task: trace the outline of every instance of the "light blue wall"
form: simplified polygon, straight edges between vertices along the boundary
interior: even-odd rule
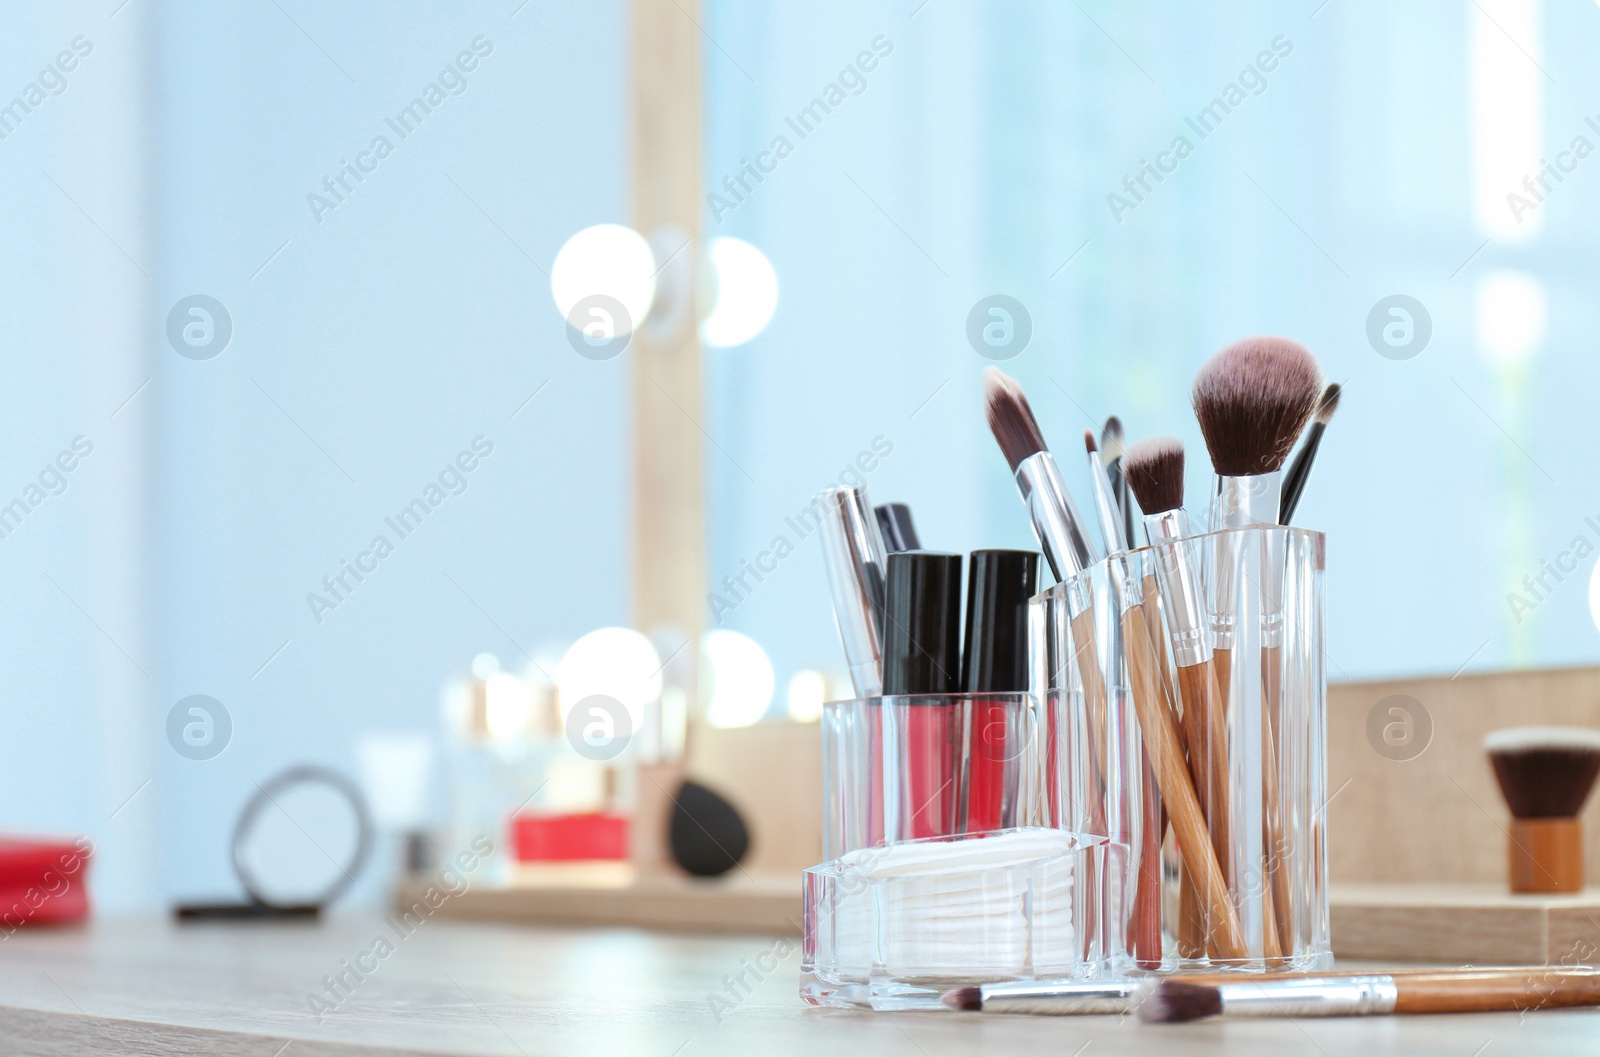
[[[159,357],[161,485],[158,562],[164,584],[161,701],[204,692],[225,701],[236,724],[233,747],[208,765],[169,756],[172,878],[190,895],[228,883],[226,860],[210,835],[225,827],[255,778],[302,757],[351,767],[354,740],[370,730],[436,730],[440,682],[482,649],[522,666],[540,644],[627,619],[625,362],[592,363],[572,353],[544,274],[565,237],[590,223],[626,221],[623,24],[621,5],[406,4],[383,11],[286,6],[299,28],[271,3],[242,13],[199,3],[170,3],[159,24],[162,304],[199,291],[218,297],[235,316],[234,344],[215,361]],[[385,525],[480,435],[493,451],[408,539]],[[404,140],[386,123],[476,41],[481,54],[460,95],[451,94]],[[381,534],[397,547],[336,609],[314,618],[307,596]],[[345,200],[317,217],[306,196],[380,135],[394,148]]]
[[[304,759],[353,770],[355,741],[369,731],[437,730],[440,684],[482,649],[511,660],[627,616],[626,362],[591,363],[568,346],[544,273],[564,238],[587,224],[626,221],[625,31],[621,4],[497,4],[219,7],[199,2],[138,0],[111,20],[101,3],[8,18],[0,42],[0,91],[10,92],[79,31],[97,44],[77,76],[0,146],[6,210],[0,303],[7,366],[0,487],[8,497],[79,431],[98,445],[64,495],[47,501],[1,549],[8,745],[0,771],[0,824],[9,829],[90,833],[102,850],[98,894],[111,905],[151,907],[171,898],[232,895],[225,838],[253,783]],[[235,724],[228,750],[204,763],[181,758],[165,742],[166,710],[190,693],[217,697]],[[164,338],[168,308],[195,292],[218,298],[233,318],[233,340],[218,358],[180,358]],[[383,525],[480,434],[494,450],[409,540]],[[383,124],[479,36],[494,49],[414,134],[402,141]],[[317,220],[305,199],[338,164],[386,132],[396,148],[344,203]],[[305,597],[382,532],[398,547],[338,609],[315,620]],[[148,537],[113,570],[131,585],[98,610],[107,583],[83,555],[97,529],[117,529],[108,513],[147,523]],[[118,506],[88,502],[109,472],[147,447],[147,480]],[[89,324],[109,289],[135,297],[116,343],[97,342]],[[138,263],[132,265],[39,174],[47,168]],[[137,660],[142,676],[46,578],[48,572]],[[114,738],[103,715],[106,677],[127,685]],[[103,846],[144,809],[145,827],[122,855]],[[112,421],[107,414],[146,377],[151,383]],[[124,107],[120,124],[90,112],[114,99]],[[117,872],[136,852],[149,867],[137,878]],[[107,818],[136,786],[143,791],[118,820]]]
[[[1027,522],[978,407],[980,359],[963,336],[966,313],[981,296],[1007,292],[1030,308],[1035,338],[1006,368],[1022,380],[1082,500],[1081,431],[1118,413],[1132,436],[1175,433],[1190,449],[1189,496],[1206,495],[1208,469],[1187,399],[1193,372],[1212,351],[1250,333],[1284,333],[1307,343],[1346,392],[1297,521],[1329,532],[1329,673],[1336,678],[1595,662],[1600,644],[1586,601],[1593,556],[1518,624],[1506,593],[1583,534],[1599,546],[1600,492],[1589,466],[1600,428],[1592,411],[1600,370],[1593,348],[1599,173],[1580,168],[1543,207],[1544,233],[1528,243],[1483,242],[1472,216],[1466,8],[1458,4],[996,5],[909,1],[892,5],[711,5],[707,188],[770,142],[878,34],[894,42],[894,53],[713,230],[754,240],[774,257],[784,290],[777,319],[751,346],[713,355],[710,430],[750,476],[712,454],[713,572],[731,572],[875,433],[893,437],[896,453],[869,477],[873,498],[911,502],[926,545],[945,550],[1031,544]],[[799,666],[841,666],[813,540],[725,619],[768,645],[782,678]],[[1474,333],[1474,283],[1499,266],[1532,272],[1549,292],[1549,332],[1517,397],[1483,360]],[[1564,148],[1594,99],[1600,23],[1593,5],[1544,5],[1540,40],[1527,42],[1555,79],[1544,84],[1545,143]],[[1379,356],[1365,338],[1368,311],[1393,292],[1418,297],[1432,314],[1434,338],[1420,357],[1400,363]],[[1253,94],[1203,142],[1184,124],[1279,35],[1294,47]],[[1197,148],[1143,204],[1115,220],[1106,195],[1180,133]]]
[[[568,348],[542,272],[573,230],[627,217],[624,5],[405,4],[378,9],[136,0],[13,11],[0,34],[0,97],[17,91],[79,33],[95,50],[0,146],[4,215],[0,259],[0,497],[14,497],[79,433],[96,451],[0,545],[1,828],[89,834],[99,851],[96,897],[114,909],[230,892],[225,831],[254,782],[303,759],[351,768],[361,734],[435,729],[440,682],[485,648],[513,660],[627,616],[627,358],[592,363]],[[1336,677],[1595,661],[1597,637],[1585,603],[1592,558],[1519,625],[1505,594],[1600,515],[1588,454],[1594,449],[1596,175],[1584,167],[1543,207],[1544,233],[1529,243],[1483,242],[1470,220],[1467,12],[1457,3],[1121,8],[1115,5],[707,4],[707,192],[754,155],[880,34],[894,51],[742,204],[707,230],[750,238],[775,261],[783,292],[772,327],[746,348],[707,351],[713,582],[794,530],[785,521],[881,434],[894,448],[867,477],[876,499],[911,501],[928,544],[954,550],[1030,543],[1027,523],[977,407],[980,360],[963,336],[967,311],[981,295],[1011,293],[1033,314],[1033,344],[1012,362],[1078,489],[1077,434],[1116,411],[1135,435],[1172,431],[1200,451],[1185,397],[1195,366],[1242,334],[1279,331],[1307,341],[1347,391],[1300,520],[1330,532],[1330,670]],[[725,619],[767,647],[780,673],[840,664],[815,541],[809,539]],[[1483,362],[1473,333],[1473,283],[1494,266],[1537,275],[1550,294],[1550,333],[1516,394]],[[1280,33],[1295,52],[1145,205],[1114,221],[1105,196]],[[337,609],[316,622],[305,599],[479,434],[495,453]],[[319,224],[305,198],[478,35],[495,48],[434,114]],[[1562,144],[1596,98],[1596,8],[1543,5],[1546,142]],[[1419,297],[1433,314],[1434,342],[1419,359],[1391,363],[1366,344],[1367,311],[1396,291]],[[221,699],[236,724],[232,744],[214,761],[184,760],[165,741],[166,711],[196,692]],[[164,337],[173,302],[199,292],[220,299],[234,320],[232,344],[211,361],[180,358]]]

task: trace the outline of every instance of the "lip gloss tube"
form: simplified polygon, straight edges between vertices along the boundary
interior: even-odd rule
[[[1028,688],[1028,601],[1037,591],[1039,554],[1033,551],[990,549],[971,553],[968,580],[962,689],[970,695],[963,754],[965,766],[957,796],[963,832],[979,832],[1000,828],[1009,813],[1003,797],[1016,783],[1007,781],[1008,769],[1017,767],[1023,746],[1008,743],[1005,699],[979,696],[1022,691]]]
[[[954,749],[960,737],[957,721],[963,711],[957,693],[960,675],[960,641],[961,555],[920,551],[889,554],[884,630],[883,695],[912,697],[906,719],[907,785],[911,838],[942,836],[955,831],[958,788]]]

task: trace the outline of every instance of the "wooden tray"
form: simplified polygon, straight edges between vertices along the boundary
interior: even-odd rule
[[[535,881],[525,878],[508,887],[475,886],[459,894],[444,897],[429,917],[525,924],[566,924],[582,926],[631,926],[658,930],[769,935],[797,935],[801,932],[802,896],[799,872],[782,876],[736,874],[723,878],[703,880],[684,877],[639,878],[623,885],[563,882],[558,876]],[[396,890],[392,908],[396,914],[421,905],[425,910],[428,883],[406,882]]]
[[[1600,959],[1600,888],[1565,896],[1511,895],[1500,886],[1431,884],[1347,885],[1331,886],[1331,931],[1335,957],[1342,959],[1382,960],[1458,964],[1593,964]]]

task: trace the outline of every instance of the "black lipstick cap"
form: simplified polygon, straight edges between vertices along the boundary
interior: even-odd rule
[[[1034,551],[994,549],[972,551],[968,582],[965,632],[966,642],[962,686],[967,693],[1014,692],[1028,690],[1028,600],[1036,593],[1040,555]]]
[[[909,507],[903,503],[890,503],[875,507],[875,514],[887,553],[921,549]]]
[[[955,693],[958,689],[960,674],[960,640],[961,554],[909,551],[888,554],[883,659],[883,694],[888,695]]]

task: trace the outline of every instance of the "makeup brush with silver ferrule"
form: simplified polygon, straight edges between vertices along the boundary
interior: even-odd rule
[[[1470,969],[1349,975],[1238,978],[1237,982],[1191,982],[1169,978],[1154,985],[1148,994],[1132,999],[1141,1021],[1149,1023],[1183,1023],[1207,1017],[1294,1018],[1304,1017],[1538,1010],[1600,1005],[1600,971],[1588,967],[1527,966],[1488,970]]]
[[[1193,385],[1192,403],[1219,482],[1212,509],[1212,531],[1256,525],[1277,525],[1281,503],[1281,468],[1315,408],[1322,389],[1321,371],[1313,355],[1298,343],[1278,336],[1243,339],[1221,350],[1202,366]],[[1236,612],[1242,567],[1258,560],[1245,552],[1237,535],[1216,538],[1210,590],[1210,621],[1219,684],[1224,701],[1228,698],[1236,634]],[[1282,645],[1282,539],[1275,539],[1261,547],[1262,647],[1276,649]]]
[[[1026,397],[1018,384],[992,365],[982,371],[987,422],[1009,464],[1031,518],[1042,549],[1058,581],[1072,578],[1101,557],[1085,530],[1083,519],[1064,483],[1054,458],[1047,448]]]
[[[1130,536],[1125,532],[1121,507],[1116,495],[1113,484],[1092,430],[1085,430],[1084,435],[1091,488],[1098,522],[1107,553],[1113,555],[1127,552],[1130,548]]]
[[[1218,352],[1202,366],[1195,379],[1192,402],[1213,466],[1221,480],[1214,511],[1213,529],[1254,524],[1278,524],[1281,479],[1278,474],[1317,405],[1322,389],[1321,371],[1314,357],[1304,346],[1283,337],[1258,337],[1240,340]]]
[[[1584,871],[1582,829],[1578,817],[1600,774],[1600,731],[1573,727],[1521,727],[1492,732],[1484,740],[1497,780],[1513,817],[1508,840],[1510,889],[1516,893],[1575,893],[1584,889]]]
[[[1121,464],[1126,445],[1122,424],[1117,416],[1113,415],[1106,420],[1100,439],[1100,458],[1106,469],[1109,482],[1121,508],[1124,526],[1124,538],[1131,542],[1134,538],[1133,521],[1133,506],[1128,486]]]
[[[1305,440],[1284,474],[1279,522],[1286,525],[1290,523],[1302,496],[1323,435],[1338,406],[1342,390],[1340,383],[1330,383],[1324,390],[1314,413],[1314,421],[1307,431]]]
[[[1159,436],[1130,444],[1122,466],[1132,492],[1144,513],[1145,530],[1155,558],[1157,587],[1164,608],[1183,709],[1183,729],[1193,783],[1203,814],[1210,862],[1198,847],[1184,847],[1177,813],[1172,818],[1188,878],[1182,897],[1178,942],[1181,957],[1234,956],[1219,950],[1219,939],[1242,945],[1231,900],[1224,900],[1228,918],[1219,923],[1217,907],[1209,907],[1204,888],[1211,870],[1226,871],[1231,863],[1225,773],[1224,719],[1213,669],[1213,652],[1206,629],[1200,561],[1183,506],[1185,456],[1180,441]],[[1220,873],[1226,894],[1228,873]],[[1163,797],[1170,801],[1173,795],[1163,787]]]

